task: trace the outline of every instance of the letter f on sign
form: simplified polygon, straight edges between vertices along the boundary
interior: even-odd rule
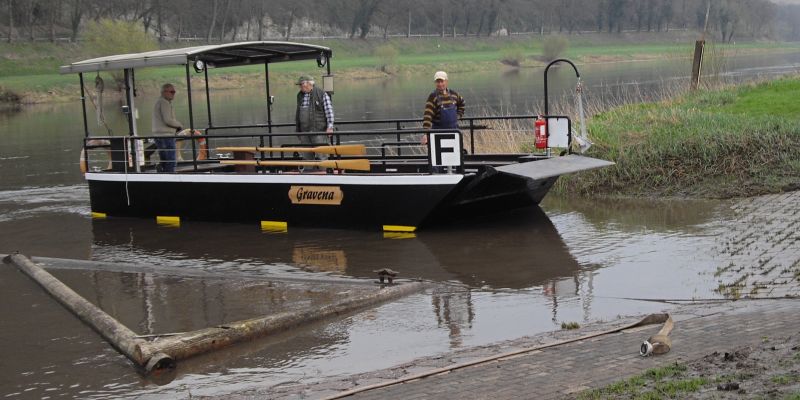
[[[431,147],[432,162],[432,166],[461,166],[460,151],[461,146],[460,141],[460,136],[454,133],[437,133],[435,134],[431,134],[431,139],[430,143]]]

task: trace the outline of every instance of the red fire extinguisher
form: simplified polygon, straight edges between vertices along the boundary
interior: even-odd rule
[[[535,147],[538,149],[543,149],[547,148],[547,132],[546,121],[543,117],[538,117],[535,122]]]

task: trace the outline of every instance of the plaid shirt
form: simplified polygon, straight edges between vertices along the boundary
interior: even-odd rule
[[[327,92],[323,92],[323,104],[327,122],[327,129],[333,129],[334,121],[334,112],[330,98]],[[304,93],[301,104],[302,109],[310,106],[310,92],[308,93]]]

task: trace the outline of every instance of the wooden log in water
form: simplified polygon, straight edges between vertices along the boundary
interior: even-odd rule
[[[236,343],[284,331],[314,321],[333,316],[351,312],[421,291],[425,286],[419,282],[405,282],[405,283],[382,287],[374,292],[353,296],[334,303],[297,312],[285,312],[274,315],[246,320],[178,335],[151,342],[142,343],[138,345],[136,358],[147,359],[159,353],[163,353],[175,361],[221,348]]]
[[[115,348],[140,367],[144,368],[150,363],[155,368],[174,367],[174,362],[167,356],[163,354],[153,358],[157,353],[151,355],[145,359],[137,357],[137,347],[145,341],[136,338],[136,334],[99,308],[82,297],[49,273],[34,263],[24,255],[14,254],[4,257],[2,262],[14,265],[36,282],[65,307],[97,332]]]
[[[287,330],[307,323],[369,307],[374,305],[421,291],[425,287],[421,282],[409,282],[376,288],[376,291],[352,296],[334,303],[304,310],[251,319],[185,333],[150,342],[137,337],[136,334],[103,311],[76,293],[57,279],[23,255],[16,254],[4,257],[3,262],[14,265],[34,280],[63,305],[91,327],[123,354],[147,373],[166,368],[175,368],[175,361],[225,347],[232,344]]]

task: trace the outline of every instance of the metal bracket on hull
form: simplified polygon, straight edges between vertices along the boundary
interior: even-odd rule
[[[549,159],[494,167],[497,171],[520,176],[536,180],[544,179],[582,171],[589,170],[614,165],[614,162],[582,156],[572,154],[560,157],[555,157]]]

